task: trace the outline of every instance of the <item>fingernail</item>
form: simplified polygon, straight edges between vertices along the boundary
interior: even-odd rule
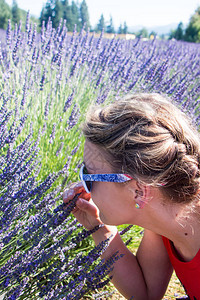
[[[69,191],[67,194],[68,197],[70,197],[74,195],[74,192],[73,191]]]

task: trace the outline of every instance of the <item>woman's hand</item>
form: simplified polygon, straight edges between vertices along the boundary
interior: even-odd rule
[[[94,203],[91,198],[91,194],[88,194],[85,190],[81,182],[80,182],[73,184],[71,187],[64,191],[63,196],[63,201],[66,205],[67,207],[67,203],[74,198],[77,194],[81,193],[79,196],[74,209],[72,212],[73,214],[76,218],[85,228],[89,230],[94,228],[96,226],[102,224],[99,217],[99,211],[97,207]]]

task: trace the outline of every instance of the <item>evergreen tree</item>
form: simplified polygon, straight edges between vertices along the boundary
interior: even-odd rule
[[[189,23],[185,31],[185,34],[184,39],[189,42],[193,42],[198,43],[200,42],[200,7],[198,7],[194,14],[191,18]]]
[[[172,30],[169,36],[169,39],[172,39],[173,38],[177,40],[184,40],[184,36],[183,23],[181,23],[183,22],[179,23],[177,28],[176,30]]]
[[[89,14],[87,5],[85,0],[83,0],[80,6],[80,12],[81,24],[82,28],[85,24],[85,29],[89,28],[90,27]]]
[[[184,36],[183,23],[181,23],[183,22],[179,23],[174,35],[174,38],[177,40],[183,40]]]
[[[139,30],[139,32],[135,35],[140,38],[140,37],[147,38],[148,38],[148,32],[146,28],[141,28],[143,29]]]
[[[43,6],[41,11],[39,19],[40,25],[41,28],[42,26],[43,21],[46,21],[44,20],[45,18],[45,7]]]
[[[123,34],[123,30],[122,25],[121,23],[118,30],[118,34]]]
[[[101,14],[101,16],[97,25],[97,30],[95,31],[100,32],[105,31],[105,20],[103,14]]]
[[[77,31],[79,31],[81,29],[80,18],[79,12],[79,8],[75,2],[76,1],[72,1],[71,8],[73,23],[73,27],[76,23],[77,27]]]
[[[66,13],[64,12],[67,6],[68,8],[69,5],[68,0],[61,0],[61,2],[63,10],[63,15]]]
[[[62,5],[60,1],[61,0],[55,0],[55,1],[52,13],[52,26],[55,28],[57,28],[61,19],[63,16],[63,12]]]
[[[118,33],[121,34],[127,34],[128,32],[128,28],[126,23],[125,21],[123,27],[121,23],[118,29]]]
[[[64,18],[67,22],[68,16],[68,9],[69,5],[68,0],[63,0],[61,1],[63,13],[63,20]]]
[[[74,27],[73,17],[72,12],[72,8],[69,4],[68,0],[64,0],[62,1],[63,13],[63,19],[67,20],[66,21],[66,25],[68,29],[68,31],[73,31]]]
[[[124,22],[123,31],[124,34],[127,34],[128,32],[128,28],[126,22]]]
[[[50,17],[52,20],[53,16],[54,0],[47,0],[46,4],[43,8],[40,15],[40,25],[41,27],[44,20],[45,22],[46,25]]]
[[[10,7],[9,6],[5,1],[6,0],[0,0],[0,28],[6,29],[7,28],[8,20],[9,18],[10,20],[12,16]]]
[[[115,29],[114,29],[112,17],[110,15],[110,21],[106,29],[106,32],[109,33],[115,33]]]
[[[17,1],[15,0],[13,0],[12,5],[11,11],[12,15],[12,22],[14,26],[16,23],[18,24],[21,18],[20,14],[20,10],[17,4]]]

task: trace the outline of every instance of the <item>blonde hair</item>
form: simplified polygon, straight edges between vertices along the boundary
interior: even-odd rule
[[[177,203],[188,203],[197,198],[200,182],[200,172],[199,168],[200,158],[200,140],[198,132],[191,123],[185,114],[179,109],[168,99],[158,94],[133,94],[112,103],[105,107],[93,107],[87,115],[86,120],[82,127],[83,132],[85,136],[89,141],[98,146],[106,153],[107,159],[115,172],[123,172],[129,174],[139,182],[161,188],[169,197],[173,201]]]

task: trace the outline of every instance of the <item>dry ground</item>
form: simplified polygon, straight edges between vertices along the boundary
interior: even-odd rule
[[[173,300],[185,296],[185,294],[184,290],[174,272],[172,276],[172,277],[165,295],[163,298],[163,300]],[[116,291],[116,293],[114,293],[110,299],[113,300],[124,300],[126,299],[122,296]],[[101,299],[103,300],[103,298]]]

